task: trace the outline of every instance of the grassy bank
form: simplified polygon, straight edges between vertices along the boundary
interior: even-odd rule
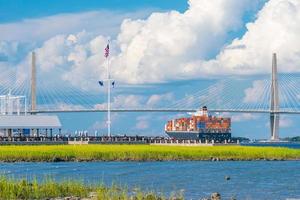
[[[37,181],[29,182],[26,180],[15,180],[2,177],[0,179],[0,199],[54,199],[60,198],[69,197],[69,199],[76,199],[81,198],[93,200],[99,199],[100,200],[125,200],[129,199],[142,200],[160,200],[167,199],[166,197],[155,194],[156,193],[148,192],[144,193],[137,189],[133,191],[128,190],[128,189],[115,186],[109,187],[101,186],[88,186],[83,184],[83,183],[71,181],[59,182],[59,183],[49,180],[39,183]],[[183,199],[180,194],[176,199]]]
[[[214,159],[225,160],[300,160],[300,149],[294,149],[271,147],[256,147],[234,146],[197,147],[171,146],[132,145],[50,145],[24,146],[10,146],[0,146],[0,161],[6,162],[25,161],[44,161],[48,162],[65,161],[151,161],[174,160],[210,160]]]

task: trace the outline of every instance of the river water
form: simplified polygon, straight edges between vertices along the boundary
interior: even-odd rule
[[[103,183],[110,185],[113,183],[124,185],[130,188],[137,186],[144,190],[152,190],[168,194],[173,191],[184,190],[186,199],[200,199],[208,196],[213,192],[218,192],[222,195],[223,199],[229,199],[232,197],[239,199],[252,199],[256,200],[263,199],[300,199],[300,161],[225,161],[219,162],[197,161],[185,161],[175,162],[170,162],[67,162],[45,163],[0,163],[0,174],[16,178],[34,178],[41,179],[50,176],[56,180],[74,179],[84,181],[88,183]],[[225,176],[230,176],[231,180],[225,180]]]
[[[273,142],[268,142],[270,143],[266,142],[267,143],[260,142],[262,143],[250,143],[240,144],[243,146],[250,146],[267,147],[283,147],[287,148],[300,149],[300,143],[298,142],[293,142],[295,143],[289,142],[277,142],[279,143]]]

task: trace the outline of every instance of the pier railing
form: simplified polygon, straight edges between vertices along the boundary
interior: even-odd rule
[[[210,144],[235,144],[239,142],[235,139],[222,141],[217,141],[205,139],[199,140],[175,139],[167,137],[160,137],[138,136],[114,136],[110,137],[106,136],[60,136],[58,135],[54,137],[44,137],[46,136],[34,137],[17,136],[13,137],[0,137],[0,145],[7,145],[11,144],[15,145],[30,144],[85,144],[142,144],[165,145],[189,145]]]

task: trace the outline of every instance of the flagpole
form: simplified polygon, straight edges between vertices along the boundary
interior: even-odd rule
[[[111,85],[110,77],[109,62],[109,56],[107,56],[107,82],[108,80],[107,85],[107,92],[108,94],[107,99],[108,103],[107,108],[107,117],[108,133],[108,137],[111,137],[111,109],[110,111],[111,97],[110,93]]]

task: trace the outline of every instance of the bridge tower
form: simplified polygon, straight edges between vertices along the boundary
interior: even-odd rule
[[[36,109],[36,59],[35,52],[32,52],[32,56],[31,71],[31,111],[35,111]]]
[[[271,89],[270,108],[270,124],[271,136],[271,140],[274,141],[279,140],[279,113],[277,113],[279,110],[279,99],[278,88],[277,69],[277,58],[276,53],[273,54],[272,63],[272,70],[271,85]]]
[[[32,116],[34,114],[31,112],[36,110],[36,57],[35,52],[32,52],[32,57],[31,55],[32,60],[31,65],[31,106],[30,111]],[[30,136],[38,135],[38,133],[37,129],[31,129],[30,132]]]

